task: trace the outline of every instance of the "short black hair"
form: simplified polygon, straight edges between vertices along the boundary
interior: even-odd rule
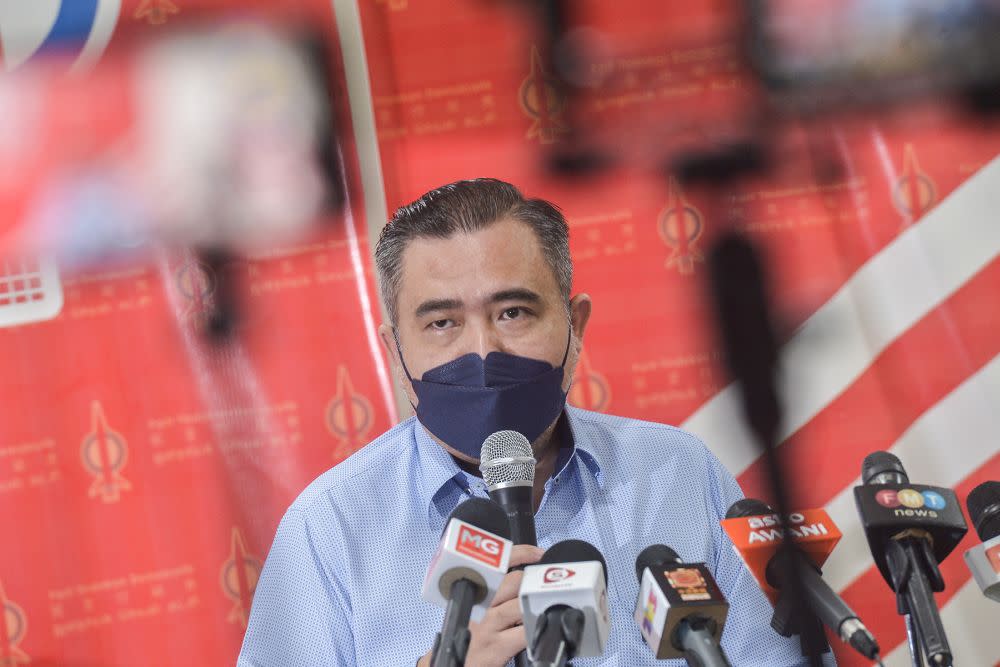
[[[429,191],[413,202],[398,209],[389,223],[383,228],[375,250],[375,262],[379,277],[381,296],[393,326],[397,325],[402,256],[408,243],[415,238],[449,238],[458,232],[469,233],[483,229],[503,219],[512,218],[525,223],[533,229],[541,245],[544,257],[552,270],[564,301],[568,305],[572,282],[572,264],[569,251],[568,226],[562,213],[554,204],[540,199],[526,199],[514,185],[494,178],[479,178],[454,182]]]

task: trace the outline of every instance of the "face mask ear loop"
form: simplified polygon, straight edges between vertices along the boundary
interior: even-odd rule
[[[572,339],[572,324],[569,322],[567,341],[566,349],[564,355],[564,357],[559,367],[565,368],[565,364],[568,358],[568,353],[570,348],[570,344]],[[397,342],[397,348],[398,346],[398,340]]]
[[[397,348],[397,352],[402,366],[406,375],[407,379],[412,383],[414,380],[410,374],[403,358],[396,328],[394,326],[392,329],[395,343]]]

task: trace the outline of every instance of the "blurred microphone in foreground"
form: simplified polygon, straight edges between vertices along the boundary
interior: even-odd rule
[[[984,595],[992,600],[1000,602],[1000,481],[987,481],[977,486],[969,495],[967,499],[968,512],[982,542],[965,551],[964,557],[968,567]]]
[[[636,573],[639,579],[640,587],[634,616],[643,637],[657,659],[684,657],[690,665],[702,667],[731,667],[719,643],[729,607],[713,576],[704,563],[682,563],[675,551],[664,545],[652,545],[641,552],[636,561]]]

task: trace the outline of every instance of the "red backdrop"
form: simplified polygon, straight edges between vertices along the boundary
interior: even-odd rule
[[[1000,399],[997,238],[978,239],[973,221],[987,217],[977,180],[1000,149],[1000,133],[944,107],[917,103],[872,117],[780,123],[767,138],[777,157],[773,171],[723,195],[680,185],[661,169],[663,159],[707,136],[739,132],[745,111],[759,96],[737,60],[733,10],[724,2],[582,3],[579,22],[604,31],[606,45],[592,70],[605,87],[570,101],[550,86],[551,69],[521,8],[496,3],[435,0],[367,0],[359,5],[385,199],[390,211],[435,186],[461,178],[493,175],[561,205],[570,221],[576,291],[589,291],[596,305],[571,403],[592,409],[687,426],[699,433],[738,477],[748,495],[767,495],[756,456],[740,454],[725,385],[704,299],[705,251],[723,226],[735,224],[766,249],[786,351],[810,347],[820,366],[838,367],[842,343],[856,331],[865,345],[843,358],[858,371],[790,397],[793,421],[784,434],[801,506],[827,506],[845,533],[844,555],[830,575],[898,663],[903,626],[844,506],[865,454],[877,448],[897,451],[917,481],[955,486],[962,498],[979,482],[1000,477],[997,443],[937,438],[962,433],[969,416],[954,407],[969,394]],[[333,86],[346,164],[348,208],[300,243],[233,260],[228,269],[240,280],[244,317],[233,341],[214,344],[198,331],[217,294],[218,277],[190,253],[166,249],[128,264],[62,274],[63,307],[54,319],[0,329],[0,511],[5,539],[0,555],[0,664],[74,665],[231,664],[238,650],[257,576],[282,512],[308,481],[390,426],[397,418],[374,328],[379,320],[358,167],[372,156],[356,154],[333,13],[326,1],[298,0],[281,10],[322,27],[334,45]],[[591,140],[623,157],[614,169],[579,183],[558,179],[541,168],[540,151],[569,142],[568,128],[581,117],[597,129]],[[242,2],[122,0],[115,35],[141,36],[201,13],[225,13]],[[946,564],[945,623],[975,623],[980,596],[956,552]],[[962,633],[955,654],[1000,660],[996,646]],[[927,278],[937,291],[904,282],[910,274]],[[853,318],[840,330],[835,315],[848,311]],[[862,664],[838,648],[840,664]],[[922,465],[941,475],[916,479]]]

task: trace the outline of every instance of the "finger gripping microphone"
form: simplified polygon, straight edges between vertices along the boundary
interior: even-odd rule
[[[772,624],[779,633],[788,636],[781,626],[796,619],[781,619],[781,592],[787,589],[789,576],[798,576],[801,582],[803,595],[816,617],[849,645],[869,659],[878,660],[879,648],[877,641],[860,620],[858,616],[822,578],[821,567],[841,538],[841,534],[826,512],[821,509],[792,512],[788,517],[794,545],[792,549],[781,549],[781,532],[780,520],[771,507],[762,501],[754,499],[742,499],[730,507],[722,524],[737,552],[761,587],[777,607]]]
[[[581,540],[566,540],[550,547],[538,563],[525,568],[519,594],[520,603],[531,663],[535,667],[562,667],[575,657],[595,657],[603,654],[610,628],[607,594],[606,564],[602,555],[593,545]]]
[[[464,664],[470,638],[468,627],[470,619],[480,620],[491,602],[507,571],[513,545],[509,539],[510,531],[505,512],[494,502],[483,498],[472,498],[458,505],[449,518],[438,548],[431,561],[423,583],[422,594],[423,599],[446,609],[441,632],[437,635],[432,652],[432,666],[437,667],[456,667]]]
[[[967,497],[967,506],[970,517],[982,542],[966,551],[964,555],[966,563],[977,583],[985,596],[1000,603],[1000,481],[987,481],[976,487]]]
[[[511,527],[511,538],[515,544],[537,545],[532,497],[536,461],[530,444],[525,436],[515,431],[506,430],[496,432],[487,437],[481,448],[480,469],[490,497],[505,510]]]
[[[922,649],[928,661],[934,666],[951,665],[952,656],[933,593],[944,590],[944,581],[938,566],[954,549],[968,530],[956,494],[949,489],[911,483],[899,459],[890,453],[879,451],[866,456],[862,468],[862,485],[854,488],[855,501],[874,560],[883,576],[897,596],[898,612],[908,618],[908,630],[920,641],[913,644]]]
[[[675,551],[664,545],[652,545],[642,551],[636,561],[636,571],[640,585],[634,617],[641,634],[657,659],[684,657],[692,667],[729,667],[729,663],[719,643],[729,606],[707,567],[702,563],[682,563]]]

